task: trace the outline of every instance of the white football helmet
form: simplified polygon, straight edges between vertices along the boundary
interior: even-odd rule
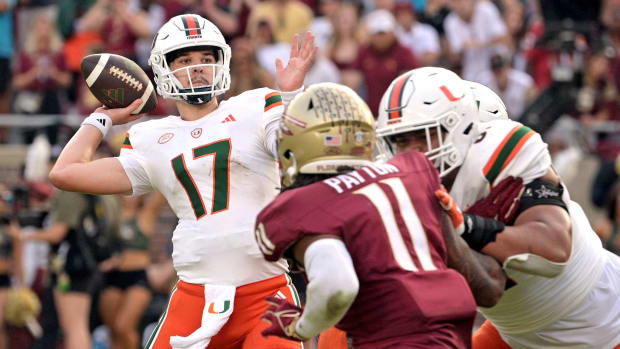
[[[225,93],[230,88],[230,74],[229,70],[231,57],[231,50],[220,31],[213,23],[196,14],[177,15],[162,26],[154,38],[149,63],[154,71],[154,80],[159,94],[165,98],[180,100],[192,104],[206,104],[215,96]],[[209,46],[216,49],[216,64],[201,64],[184,67],[171,72],[166,56],[175,51]],[[190,75],[191,70],[198,67],[212,67],[211,85],[193,84]],[[174,74],[183,70],[187,73],[190,84],[189,88],[183,87]]]
[[[469,148],[479,134],[477,123],[477,106],[471,90],[458,75],[446,69],[435,67],[424,67],[412,70],[396,78],[385,92],[380,105],[377,123],[377,136],[385,138],[391,146],[395,148],[390,140],[390,136],[417,131],[424,131],[427,143],[426,156],[432,161],[442,177],[446,175],[462,164]],[[432,130],[436,131],[439,146],[433,147]]]
[[[475,98],[478,104],[478,115],[479,121],[484,122],[500,119],[509,119],[506,107],[504,103],[498,95],[488,87],[482,84],[472,81],[464,80],[467,85],[472,89]]]

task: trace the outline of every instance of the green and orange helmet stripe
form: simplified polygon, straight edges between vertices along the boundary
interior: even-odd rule
[[[404,75],[397,79],[392,88],[388,100],[388,106],[387,111],[389,120],[397,119],[402,117],[403,99],[404,92],[405,88],[404,87],[409,78],[413,73],[409,73]]]
[[[196,16],[192,15],[186,15],[181,18],[185,29],[186,37],[202,35],[201,34],[201,30],[198,19]]]
[[[520,125],[513,128],[496,149],[482,171],[489,182],[492,185],[501,172],[511,161],[522,148],[529,138],[536,134],[536,132],[525,126]]]

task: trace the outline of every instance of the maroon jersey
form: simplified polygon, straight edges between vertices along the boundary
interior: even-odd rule
[[[356,348],[470,348],[472,325],[476,310],[473,297],[464,278],[454,270],[447,268],[446,248],[441,231],[441,209],[433,192],[441,187],[437,171],[422,153],[400,154],[387,164],[376,164],[283,193],[262,211],[257,218],[257,241],[266,259],[275,262],[297,241],[305,236],[320,234],[332,234],[342,238],[352,258],[360,284],[358,296],[345,316],[337,326],[352,337]]]

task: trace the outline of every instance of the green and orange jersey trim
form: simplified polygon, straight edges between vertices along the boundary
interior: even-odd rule
[[[187,37],[201,35],[201,31],[198,20],[195,16],[191,15],[186,15],[181,18],[184,26],[185,28],[185,32]]]
[[[271,109],[278,106],[283,105],[282,98],[280,92],[275,91],[270,93],[265,96],[265,102],[264,111],[266,112]]]
[[[405,84],[408,80],[412,73],[401,76],[396,82],[390,93],[388,101],[388,108],[392,112],[389,112],[388,119],[391,120],[403,117],[402,116],[402,100],[404,92],[404,88]]]
[[[483,169],[483,173],[487,180],[492,185],[503,169],[507,167],[517,154],[521,150],[525,144],[536,132],[525,126],[521,125],[515,127],[509,132],[496,149]]]
[[[130,143],[129,133],[126,133],[125,138],[121,146],[121,148],[128,149],[133,149],[131,142]]]

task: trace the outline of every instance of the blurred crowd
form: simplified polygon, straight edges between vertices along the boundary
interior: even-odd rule
[[[249,89],[263,86],[274,87],[275,58],[287,59],[292,35],[310,30],[316,35],[320,53],[306,80],[306,85],[318,82],[339,82],[354,88],[368,103],[376,114],[380,97],[394,77],[412,68],[431,65],[446,67],[458,73],[465,79],[480,82],[492,88],[502,97],[512,118],[520,120],[529,114],[541,114],[529,110],[532,104],[545,111],[535,100],[556,83],[569,81],[580,90],[574,102],[546,118],[550,124],[565,113],[587,123],[593,120],[617,118],[616,106],[606,102],[614,100],[620,73],[615,52],[618,44],[620,2],[613,0],[593,1],[485,0],[154,0],[99,0],[81,1],[59,0],[0,1],[0,24],[5,29],[0,34],[0,93],[0,113],[80,115],[88,115],[99,103],[89,92],[80,73],[80,61],[85,55],[101,52],[117,53],[135,60],[150,74],[148,59],[155,30],[173,16],[184,13],[198,13],[215,23],[222,31],[233,50],[231,69],[233,85],[227,95],[234,95]],[[162,100],[153,115],[174,114],[173,106]],[[58,142],[58,129],[52,128],[46,131],[52,145]],[[35,135],[32,131],[13,141],[29,143]],[[5,133],[2,141],[12,141]]]
[[[620,141],[620,0],[218,0],[0,0],[0,144],[32,144],[29,161],[18,178],[0,180],[0,231],[0,348],[19,347],[51,348],[64,337],[65,344],[106,323],[108,344],[115,348],[137,348],[147,325],[156,321],[174,276],[169,261],[169,234],[172,223],[165,225],[167,207],[158,196],[139,199],[106,198],[113,203],[104,205],[102,200],[54,191],[46,180],[48,162],[75,130],[64,121],[70,116],[85,117],[99,105],[80,75],[80,61],[85,55],[103,52],[119,54],[135,60],[152,76],[148,61],[154,32],[171,17],[184,13],[198,13],[220,27],[232,49],[231,87],[224,98],[258,87],[275,87],[275,58],[288,59],[292,36],[310,30],[316,35],[319,52],[304,84],[335,81],[355,89],[367,102],[376,116],[381,97],[393,79],[409,69],[424,66],[440,66],[453,70],[466,79],[482,83],[495,91],[505,103],[510,117],[538,130],[549,143],[556,167],[567,181],[580,174],[575,165],[584,154],[595,154],[600,164],[591,191],[591,202],[609,214],[596,228],[608,248],[620,254],[620,191],[618,184]],[[79,236],[84,229],[86,214],[62,207],[64,203],[82,202],[84,213],[100,205],[114,211],[119,222],[107,222],[110,251],[97,263],[97,274],[87,265],[70,285],[94,289],[94,296],[83,299],[65,299],[56,290],[67,286],[61,272],[56,274],[50,261],[63,253],[63,241]],[[12,279],[13,285],[33,287],[42,303],[40,320],[43,332],[38,340],[18,327],[9,327],[10,336],[5,332],[3,308]],[[49,117],[53,121],[43,128],[2,126],[3,114]],[[175,114],[174,105],[161,98],[151,117]],[[109,280],[144,279],[136,288],[111,285]],[[122,306],[120,292],[137,289],[131,296],[132,307]],[[117,138],[107,141],[113,154],[121,145]],[[54,222],[64,222],[64,232],[47,223],[54,216]]]
[[[55,190],[45,177],[58,155],[42,134],[35,137],[17,183],[10,187],[0,183],[0,348],[90,348],[120,348],[143,348],[143,338],[151,333],[177,279],[170,258],[171,252],[170,233],[176,221],[160,193],[138,197],[89,195]],[[119,151],[121,143],[106,144],[99,150],[100,154],[108,156]],[[26,326],[26,318],[32,318],[34,325]]]

